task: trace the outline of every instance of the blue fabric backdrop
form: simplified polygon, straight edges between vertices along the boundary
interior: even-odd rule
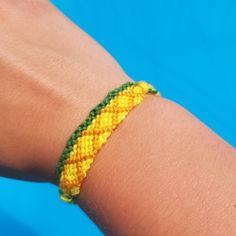
[[[161,91],[162,95],[179,103],[190,111],[232,145],[236,147],[236,92],[236,2],[229,0],[199,0],[195,1],[179,0],[81,0],[54,0],[53,3],[58,7],[71,19],[91,35],[109,51],[119,62],[130,76],[137,80],[146,79]],[[36,184],[0,178],[0,235],[48,236],[55,235],[59,236],[70,235],[103,235],[97,228],[77,206],[69,206],[58,199],[57,189],[47,184]]]

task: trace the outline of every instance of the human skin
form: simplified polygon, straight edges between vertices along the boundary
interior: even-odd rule
[[[107,235],[236,235],[236,151],[186,110],[171,101],[151,95],[146,95],[143,103],[136,107],[118,127],[98,154],[82,186],[78,204]],[[0,0],[0,71],[1,75],[0,100],[0,174],[7,177],[38,181],[46,181],[57,185],[56,166],[67,140],[75,129],[87,116],[88,112],[100,102],[109,91],[132,79],[126,74],[109,54],[93,40],[65,17],[47,1],[25,0]]]

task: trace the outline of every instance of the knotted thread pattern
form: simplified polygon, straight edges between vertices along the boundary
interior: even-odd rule
[[[63,201],[70,203],[75,203],[76,197],[79,195],[82,182],[95,158],[97,153],[106,142],[110,135],[125,118],[130,111],[136,106],[142,102],[146,93],[150,93],[160,97],[160,94],[153,86],[144,81],[138,82],[128,82],[115,89],[108,93],[108,94],[101,103],[97,105],[94,109],[90,111],[89,115],[85,121],[78,127],[69,140],[58,163],[57,169],[57,173],[59,180],[60,196]]]

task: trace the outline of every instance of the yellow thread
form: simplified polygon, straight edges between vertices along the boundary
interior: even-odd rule
[[[114,129],[124,120],[127,115],[132,109],[143,101],[145,93],[148,93],[149,89],[153,89],[155,88],[144,81],[142,81],[134,85],[129,87],[117,95],[112,99],[108,105],[101,109],[100,114],[97,115],[92,122],[87,128],[86,130],[82,131],[80,137],[77,138],[77,141],[64,164],[64,168],[61,174],[59,186],[61,191],[61,199],[66,202],[72,202],[74,197],[78,196],[83,179],[85,178],[88,171],[96,156],[96,154],[106,142],[108,138],[111,134]],[[156,93],[155,96],[160,96],[160,93]]]

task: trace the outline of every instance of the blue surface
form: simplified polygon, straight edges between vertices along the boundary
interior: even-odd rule
[[[236,93],[236,2],[228,0],[221,1],[217,0],[200,0],[196,1],[178,0],[100,0],[66,0],[54,0],[53,2],[69,17],[91,35],[109,51],[119,62],[130,76],[137,80],[146,79],[161,91],[162,95],[179,103],[190,111],[232,145],[236,147]],[[34,184],[20,181],[1,179],[0,216],[0,235],[48,236],[55,235],[60,236],[69,235],[103,235],[78,207],[70,206],[61,202],[58,198],[57,189],[47,184]]]

